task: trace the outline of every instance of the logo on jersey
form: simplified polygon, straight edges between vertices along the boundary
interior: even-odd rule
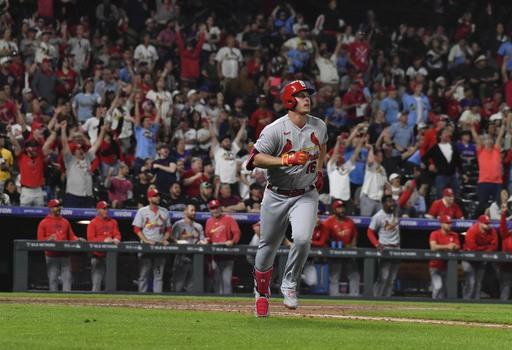
[[[286,131],[282,133],[285,135],[285,136],[290,134],[292,132],[290,131]]]
[[[292,146],[291,140],[287,139],[284,147],[280,156],[281,156],[288,153],[293,150],[293,144]]]
[[[312,132],[310,138],[311,136],[311,140],[314,145],[319,146],[320,146],[320,143],[314,132]]]

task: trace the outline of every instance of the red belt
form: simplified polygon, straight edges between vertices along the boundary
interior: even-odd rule
[[[314,189],[315,187],[316,186],[312,185],[307,189],[293,189],[289,190],[281,189],[277,187],[270,184],[268,184],[267,187],[270,190],[278,194],[290,197],[294,197],[302,195]]]

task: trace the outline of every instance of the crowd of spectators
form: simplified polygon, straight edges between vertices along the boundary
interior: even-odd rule
[[[162,195],[161,205],[180,212],[192,201],[203,212],[209,199],[218,199],[224,212],[258,212],[265,184],[265,170],[246,170],[243,164],[262,128],[286,113],[280,100],[280,90],[289,80],[304,79],[317,89],[312,114],[325,120],[329,129],[329,159],[324,170],[328,179],[321,193],[321,212],[330,212],[333,198],[348,202],[348,214],[370,216],[379,211],[382,196],[389,193],[396,201],[407,188],[412,191],[400,214],[413,217],[436,217],[449,213],[455,218],[474,218],[487,211],[492,219],[498,219],[502,200],[512,186],[510,169],[512,158],[509,107],[512,103],[512,43],[503,16],[492,2],[465,7],[450,1],[434,1],[431,10],[438,17],[428,27],[406,22],[391,28],[371,9],[362,23],[351,23],[349,14],[336,0],[325,1],[325,8],[309,20],[290,3],[278,1],[270,12],[262,5],[259,11],[244,14],[236,23],[225,13],[190,12],[190,3],[174,0],[104,0],[87,5],[96,6],[93,17],[78,13],[69,1],[4,1],[0,21],[0,202],[4,205],[43,206],[51,199],[60,198],[67,207],[93,207],[97,200],[109,200],[114,208],[136,208],[147,205],[146,191],[153,184]]]
[[[418,4],[430,19],[425,26],[406,19],[391,20],[378,11],[368,9],[362,21],[353,22],[350,8],[335,0],[325,0],[323,8],[315,3],[315,13],[300,13],[298,5],[281,1],[253,3],[245,9],[208,11],[224,2],[164,0],[103,0],[87,2],[57,0],[0,1],[0,205],[57,207],[60,199],[66,207],[93,208],[98,201],[106,200],[114,208],[141,208],[148,205],[149,193],[160,193],[159,205],[185,214],[172,232],[175,241],[207,242],[203,236],[233,212],[258,213],[266,184],[265,169],[247,170],[244,165],[255,141],[266,125],[286,114],[279,95],[283,86],[298,78],[316,88],[311,114],[326,120],[329,136],[325,186],[321,191],[320,213],[335,215],[332,225],[341,237],[327,237],[319,220],[312,245],[325,246],[328,239],[346,246],[357,246],[355,227],[348,236],[344,233],[349,222],[345,215],[373,216],[373,244],[379,249],[377,218],[389,215],[395,206],[399,216],[439,218],[443,229],[430,238],[432,250],[460,249],[460,244],[449,241],[451,218],[479,218],[469,236],[487,233],[490,219],[508,219],[512,213],[512,134],[510,130],[512,98],[512,40],[508,23],[511,10],[500,3],[439,0]],[[190,289],[190,256],[175,260],[172,290]],[[217,261],[216,291],[230,293],[233,261]],[[479,284],[483,275],[482,266],[464,265],[467,279]],[[213,212],[203,234],[194,220],[195,211]],[[358,294],[359,275],[355,266],[349,266],[350,294]],[[331,295],[338,295],[340,269],[331,269]],[[443,280],[443,266],[431,265],[432,280]],[[465,241],[468,250],[497,250],[497,239],[480,249]],[[507,283],[503,294],[508,298],[511,274],[504,268]],[[384,283],[379,294],[391,294],[392,282]],[[442,282],[436,282],[435,294],[442,295]],[[399,232],[396,224],[391,228],[386,220],[384,230]],[[255,223],[253,244],[258,240],[259,226]],[[236,245],[239,235],[234,238],[219,237]],[[510,235],[503,223],[503,235]]]

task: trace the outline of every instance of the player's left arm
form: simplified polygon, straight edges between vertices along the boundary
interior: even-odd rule
[[[317,161],[317,167],[318,171],[322,171],[324,164],[325,157],[327,152],[327,145],[326,143],[320,146],[320,148],[319,157]]]

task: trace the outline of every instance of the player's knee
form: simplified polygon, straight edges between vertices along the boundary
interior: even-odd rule
[[[293,242],[297,249],[307,249],[310,247],[311,241],[308,239],[299,238],[295,238]]]

